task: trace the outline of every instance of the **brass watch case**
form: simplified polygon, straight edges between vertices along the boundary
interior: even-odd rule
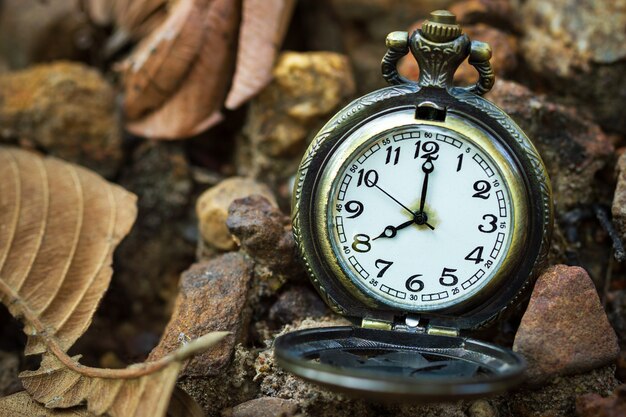
[[[489,395],[512,388],[523,380],[524,358],[508,349],[467,337],[469,331],[487,325],[524,296],[543,266],[549,247],[552,224],[552,199],[549,179],[540,157],[530,140],[504,112],[481,96],[493,87],[495,76],[489,62],[492,50],[486,43],[470,40],[456,23],[452,13],[440,10],[432,13],[429,21],[413,33],[393,32],[387,37],[388,50],[382,61],[382,75],[392,86],[368,94],[352,102],[333,117],[314,138],[304,155],[297,174],[292,202],[293,230],[300,255],[312,282],[326,303],[335,311],[351,319],[357,326],[298,330],[279,336],[273,345],[277,364],[301,377],[333,389],[372,399],[422,401]],[[406,125],[415,126],[441,126],[457,132],[486,152],[497,165],[506,182],[513,211],[513,225],[508,252],[490,281],[466,298],[434,309],[421,309],[382,300],[354,284],[333,250],[329,232],[328,204],[333,195],[333,183],[344,162],[365,143]],[[469,87],[453,87],[453,73],[465,59],[478,70],[478,81]],[[415,82],[402,77],[397,70],[397,62],[411,51],[420,68],[419,79]],[[436,110],[423,112],[425,105]]]
[[[293,197],[293,228],[299,251],[311,280],[324,300],[333,310],[358,322],[364,318],[393,322],[408,314],[419,314],[433,325],[458,329],[475,329],[491,321],[522,295],[534,278],[546,257],[551,233],[552,211],[550,183],[544,166],[534,146],[518,126],[500,109],[488,101],[461,88],[444,89],[407,84],[381,89],[355,100],[329,121],[313,139],[300,165]],[[397,309],[369,297],[356,287],[333,253],[328,230],[327,208],[332,182],[340,163],[330,166],[336,151],[355,130],[365,125],[376,126],[376,121],[394,114],[402,114],[407,122],[413,125],[438,125],[456,131],[479,145],[495,160],[507,182],[514,210],[514,226],[509,251],[495,277],[479,293],[459,304],[440,310]],[[418,104],[430,102],[447,109],[446,121],[440,122],[405,117],[415,114]],[[349,144],[346,158],[364,143],[380,132],[379,128]],[[389,129],[398,128],[390,124]]]

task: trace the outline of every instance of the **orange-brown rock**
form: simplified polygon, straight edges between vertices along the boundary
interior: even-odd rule
[[[229,253],[209,261],[196,264],[181,275],[180,290],[172,317],[165,330],[163,338],[155,349],[151,353],[149,359],[158,359],[171,352],[189,337],[193,339],[213,331],[227,331],[232,332],[219,345],[205,353],[195,357],[181,374],[181,377],[215,376],[229,364],[236,344],[245,340],[250,317],[250,311],[246,304],[250,282],[253,272],[253,262],[240,253]]]
[[[595,123],[574,107],[557,104],[517,83],[499,80],[486,98],[492,101],[506,112],[526,133],[538,149],[547,167],[551,179],[555,201],[560,210],[566,210],[581,204],[588,204],[596,200],[596,193],[598,186],[596,175],[612,160],[614,148],[608,137]]]
[[[595,393],[584,394],[577,399],[576,404],[576,412],[578,417],[621,417],[626,416],[626,385],[623,384],[616,388],[612,395],[605,397]]]
[[[581,373],[610,364],[615,361],[619,353],[619,348],[616,335],[607,318],[593,283],[584,268],[561,265],[552,267],[542,274],[535,285],[529,304],[516,334],[513,349],[524,356],[528,362],[527,374],[531,384],[539,384],[560,375]]]
[[[296,170],[300,157],[307,145],[307,140],[354,92],[354,82],[349,62],[346,56],[329,52],[310,52],[306,53],[284,52],[279,57],[273,72],[274,79],[271,84],[252,100],[245,125],[236,150],[239,175],[257,177],[271,185],[282,185]]]
[[[236,248],[237,244],[226,225],[229,207],[235,200],[252,195],[260,195],[266,198],[272,205],[276,206],[275,198],[269,188],[265,185],[250,178],[234,177],[223,180],[215,186],[206,190],[198,199],[196,205],[196,213],[199,220],[199,226],[202,238],[206,244],[219,250],[232,250]]]
[[[28,69],[0,75],[0,142],[18,142],[25,146],[37,147],[55,156],[90,168],[106,177],[115,175],[123,158],[120,128],[115,112],[115,95],[113,89],[97,71],[82,64],[66,62],[58,62],[35,66]]]

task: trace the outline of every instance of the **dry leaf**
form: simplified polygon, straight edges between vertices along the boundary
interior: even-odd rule
[[[135,196],[86,169],[52,158],[43,158],[36,154],[14,148],[0,147],[0,299],[13,315],[24,322],[24,330],[28,337],[26,355],[44,354],[39,370],[25,372],[20,375],[25,388],[38,401],[49,407],[69,407],[86,402],[90,412],[122,417],[138,416],[155,417],[163,416],[179,370],[186,359],[218,342],[226,333],[212,333],[195,340],[160,360],[131,366],[125,369],[102,369],[86,367],[78,363],[78,357],[71,358],[65,353],[89,326],[94,311],[108,286],[112,273],[111,264],[113,250],[130,229],[136,216]]]
[[[157,139],[178,139],[192,136],[205,130],[221,120],[220,110],[226,93],[234,59],[233,44],[236,37],[237,24],[239,20],[239,2],[231,0],[212,0],[204,14],[205,29],[201,50],[189,73],[178,90],[160,107],[145,117],[127,124],[128,130],[137,135]]]
[[[149,34],[164,20],[167,15],[167,8],[168,0],[107,0],[112,3],[113,15],[117,28],[122,30],[129,35],[130,39],[139,39]]]
[[[94,416],[82,407],[76,409],[64,410],[56,410],[48,409],[31,398],[27,392],[23,391],[1,398],[0,399],[0,417],[88,417]]]
[[[237,56],[237,64],[232,86],[225,103],[226,107],[230,109],[236,109],[255,95],[271,81],[274,63],[288,26],[295,3],[295,0],[243,0],[242,19]]]
[[[203,25],[201,1],[195,0],[181,0],[176,3],[168,17],[159,28],[141,42],[125,63],[123,74],[125,93],[124,108],[126,115],[129,119],[135,119],[158,107],[179,87],[179,83],[185,78],[200,49],[203,38]]]
[[[0,417],[94,417],[95,415],[91,413],[84,407],[76,407],[69,409],[53,409],[47,408],[33,399],[25,390],[0,399]],[[196,401],[180,388],[175,387],[170,402],[167,413],[167,417],[204,417],[204,413]]]
[[[163,22],[167,15],[167,6],[168,0],[80,0],[82,10],[88,15],[91,22],[99,26],[107,26],[115,24],[115,32],[124,32],[124,37],[130,40],[136,40],[146,36],[154,30],[159,25]]]
[[[126,71],[125,82],[127,129],[137,135],[154,139],[184,139],[200,133],[222,120],[221,110],[231,81],[232,85],[226,101],[226,108],[234,109],[253,97],[270,81],[275,58],[285,33],[296,0],[243,0],[243,16],[240,23],[241,1],[227,0],[178,0],[170,11],[170,18],[151,35],[151,41],[142,42],[133,56],[136,71]],[[193,20],[188,5],[181,5],[192,1],[206,12],[197,14],[202,18],[202,34],[196,33],[197,22],[190,23],[184,19]],[[201,46],[196,55],[192,53],[195,42],[200,42]],[[238,53],[234,43],[239,34]],[[121,66],[130,69],[132,65],[128,62]],[[176,45],[185,45],[181,52]],[[236,68],[233,80],[233,71],[236,60]],[[147,45],[157,46],[156,50]]]
[[[110,267],[113,249],[129,231],[136,217],[135,196],[118,186],[109,183],[91,171],[53,158],[42,158],[34,153],[2,146],[0,153],[0,299],[16,317],[24,318],[24,331],[29,336],[26,351],[27,355],[43,353],[48,347],[48,340],[54,340],[57,351],[64,352],[86,331],[99,301],[108,286],[112,271]]]
[[[196,339],[169,355],[157,361],[133,365],[124,369],[105,369],[84,367],[77,363],[78,357],[70,358],[66,355],[54,356],[46,353],[38,371],[24,371],[20,376],[25,389],[38,401],[50,408],[66,408],[86,402],[90,412],[97,415],[107,414],[113,417],[159,417],[165,415],[178,374],[185,361],[195,354],[206,350],[221,340],[229,332],[214,332]]]

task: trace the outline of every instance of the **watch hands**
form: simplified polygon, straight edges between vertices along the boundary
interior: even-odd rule
[[[392,238],[396,236],[398,230],[400,230],[414,224],[414,219],[407,221],[398,226],[393,227],[395,226],[390,225],[386,227],[380,235],[372,239],[375,240],[379,238]]]
[[[382,233],[373,240],[383,237],[390,238],[396,237],[397,231],[412,225],[411,224],[425,225],[432,230],[435,230],[434,226],[428,223],[426,214],[421,211],[416,213],[403,204],[381,187],[374,183],[371,185],[378,189],[412,215],[412,219],[403,223],[397,227],[391,225],[386,227]],[[429,158],[426,162],[430,162],[430,173],[434,168]],[[425,194],[423,190],[422,201],[424,201]],[[427,186],[427,177],[425,182]]]
[[[429,176],[434,170],[434,165],[431,158],[429,156],[422,166],[422,171],[425,173],[421,193],[419,213],[424,215],[424,209],[426,198],[428,186],[428,182]]]
[[[399,205],[403,208],[413,216],[416,214],[414,212],[399,201],[386,191],[376,184],[373,184],[373,186],[382,192]]]

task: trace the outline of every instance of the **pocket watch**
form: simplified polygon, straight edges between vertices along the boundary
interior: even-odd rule
[[[330,119],[309,145],[297,172],[292,208],[294,236],[310,279],[326,303],[336,312],[349,318],[355,326],[300,330],[279,336],[275,342],[276,364],[305,379],[339,390],[369,398],[417,400],[478,396],[509,389],[521,381],[525,360],[511,350],[472,338],[470,333],[493,322],[509,307],[523,298],[544,262],[548,250],[552,224],[552,199],[548,174],[536,149],[516,123],[495,105],[481,97],[493,87],[495,77],[490,63],[491,49],[487,43],[468,39],[450,11],[434,11],[416,32],[392,32],[386,37],[387,51],[382,62],[382,74],[390,86],[358,98]],[[453,87],[453,73],[466,58],[478,73],[477,83],[468,87]],[[397,62],[411,51],[420,68],[418,81],[409,80],[398,74]]]

